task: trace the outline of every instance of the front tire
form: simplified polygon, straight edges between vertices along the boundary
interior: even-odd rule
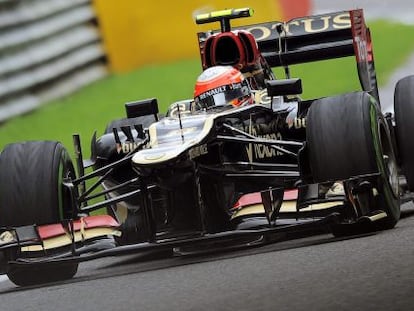
[[[381,210],[387,213],[387,217],[374,223],[374,230],[380,230],[394,228],[400,217],[399,191],[397,166],[388,127],[374,98],[365,92],[356,92],[335,97],[324,98],[314,102],[309,110],[307,124],[307,139],[311,171],[315,182],[336,181],[367,174],[380,173],[379,180],[376,186],[377,193],[369,206],[369,211]]]
[[[76,178],[72,162],[66,150],[59,142],[49,141],[32,141],[12,144],[5,147],[0,156],[0,226],[9,227],[14,227],[30,225],[40,225],[57,223],[66,218],[71,217],[72,210],[71,195],[63,185],[63,179],[68,178]],[[6,268],[7,275],[15,284],[20,285],[36,284],[72,278],[77,271],[78,263],[70,263],[58,268],[45,266],[41,269],[33,268],[33,269],[14,267],[10,266]],[[7,254],[9,260],[14,260],[14,255]]]
[[[22,226],[35,224],[39,225],[59,222],[71,214],[71,199],[69,194],[65,189],[62,184],[64,178],[75,176],[72,162],[65,148],[59,142],[45,141],[33,141],[8,145],[1,153],[0,162],[0,226]]]

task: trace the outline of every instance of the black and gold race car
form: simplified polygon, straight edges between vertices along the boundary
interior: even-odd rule
[[[101,257],[157,250],[176,256],[269,243],[319,229],[330,230],[336,237],[393,228],[400,218],[400,202],[411,199],[411,192],[414,188],[414,147],[409,135],[413,132],[414,104],[414,75],[398,81],[395,92],[395,114],[382,114],[379,100],[370,32],[365,23],[362,10],[345,11],[294,19],[287,22],[270,22],[234,28],[229,24],[232,19],[251,16],[252,11],[246,8],[214,12],[197,16],[196,23],[220,22],[221,29],[197,33],[203,70],[220,66],[238,69],[248,83],[253,100],[247,105],[208,106],[193,98],[171,104],[165,116],[160,117],[155,97],[125,104],[127,118],[111,121],[102,137],[91,137],[91,159],[83,159],[79,135],[73,135],[76,153],[74,165],[64,146],[54,141],[33,141],[10,144],[0,153],[0,270],[16,284],[22,286],[72,278],[75,274],[79,263]],[[362,91],[310,100],[301,100],[302,86],[300,78],[290,78],[289,65],[354,55]],[[273,67],[283,67],[285,79],[276,78]],[[231,91],[236,92],[238,85],[230,85]]]

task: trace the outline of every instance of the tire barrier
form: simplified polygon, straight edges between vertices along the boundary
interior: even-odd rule
[[[90,0],[46,0],[42,1],[24,0],[0,0],[0,123],[14,116],[26,113],[53,99],[70,93],[93,81],[101,78],[107,74],[107,69],[104,50],[101,43],[100,33],[96,23],[96,16]]]

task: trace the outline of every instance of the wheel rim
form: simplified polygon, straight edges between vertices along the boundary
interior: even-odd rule
[[[69,156],[64,152],[60,160],[58,172],[58,180],[57,178],[58,186],[58,214],[59,220],[62,220],[66,218],[71,217],[70,213],[73,208],[73,200],[71,192],[65,185],[64,187],[64,182],[68,180],[72,180],[76,178],[73,167],[70,161],[68,161]]]
[[[383,151],[383,156],[384,172],[386,175],[387,182],[388,182],[393,195],[397,199],[399,195],[399,183],[397,166],[396,159],[393,152],[389,137],[388,136],[383,125],[379,121],[379,127],[380,139],[381,147]]]

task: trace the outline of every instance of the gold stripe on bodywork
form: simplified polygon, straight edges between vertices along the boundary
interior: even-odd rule
[[[239,217],[248,215],[261,214],[266,214],[264,209],[263,204],[252,204],[254,205],[245,206],[240,208],[232,214],[232,219]],[[301,208],[299,212],[305,212],[321,210],[331,208],[338,205],[343,204],[343,201],[330,201],[332,202],[327,202],[312,204],[309,205],[305,208]],[[297,212],[296,201],[284,201],[281,206],[280,213],[288,213]]]

